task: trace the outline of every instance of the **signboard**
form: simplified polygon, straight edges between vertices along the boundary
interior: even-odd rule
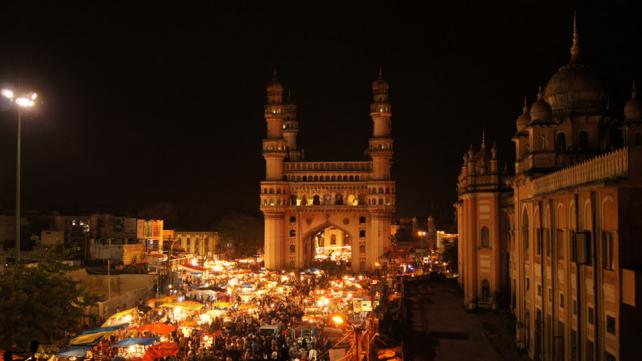
[[[354,299],[356,300],[353,300],[353,312],[357,313],[364,312],[371,312],[372,310],[372,302],[369,300]]]

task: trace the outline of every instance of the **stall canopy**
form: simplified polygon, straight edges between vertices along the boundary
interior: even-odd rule
[[[174,325],[163,323],[154,323],[152,324],[147,324],[134,327],[132,329],[140,331],[147,331],[151,332],[155,334],[164,335],[169,335],[178,328]]]
[[[108,332],[116,331],[117,330],[126,328],[129,324],[125,323],[124,324],[114,325],[115,326],[101,327],[87,330],[80,332],[80,335],[91,334],[95,333]]]
[[[134,345],[141,345],[146,346],[151,345],[155,342],[159,340],[159,338],[157,337],[150,337],[148,338],[128,338],[124,339],[117,343],[113,345],[112,344],[112,348],[119,348],[126,347]]]
[[[181,307],[187,309],[194,310],[198,310],[204,307],[203,303],[192,301],[185,301],[181,302],[163,303],[160,307],[170,308]]]
[[[161,342],[149,347],[146,351],[141,361],[151,361],[169,356],[176,356],[178,352],[178,344],[174,342]]]
[[[185,264],[179,266],[180,269],[185,270],[189,272],[195,273],[199,273],[207,271],[208,269],[204,267],[191,265],[187,264]]]
[[[85,345],[89,346],[97,344],[100,339],[113,331],[105,331],[107,332],[102,332],[87,334],[82,334],[76,337],[69,342],[70,345],[76,346]]]
[[[86,353],[91,349],[91,346],[71,346],[63,348],[55,355],[58,357],[63,357],[68,358],[72,357],[81,358],[85,357]]]
[[[109,317],[100,327],[108,327],[112,326],[125,324],[131,322],[134,316],[138,309],[134,307],[117,313]]]

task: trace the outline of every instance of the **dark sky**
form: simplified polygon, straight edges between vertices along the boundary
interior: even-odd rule
[[[407,2],[406,6],[388,2],[364,2],[361,8],[346,8],[347,2],[299,2],[307,6],[295,8],[270,2],[242,3],[225,8],[222,1],[210,1],[200,7],[173,1],[172,5],[144,8],[140,5],[90,2],[51,2],[42,8],[15,1],[0,4],[0,82],[39,91],[43,100],[37,113],[24,118],[23,189],[25,208],[43,210],[132,212],[153,201],[174,202],[181,227],[206,227],[230,211],[258,213],[258,183],[265,171],[259,148],[266,129],[263,117],[264,87],[275,66],[286,87],[292,88],[299,106],[300,142],[309,160],[361,159],[372,127],[369,117],[370,85],[380,64],[391,87],[395,149],[394,176],[398,183],[398,216],[436,214],[440,224],[450,219],[461,157],[471,143],[478,145],[484,128],[489,139],[498,141],[501,159],[512,162],[511,137],[524,94],[533,99],[537,90],[568,58],[572,10],[577,8],[583,52],[613,88],[613,112],[620,115],[632,78],[641,79],[641,13],[629,2],[604,1],[581,4],[536,1],[484,2],[473,8],[462,2]],[[15,160],[15,113],[0,111],[0,203],[5,210],[13,208]]]

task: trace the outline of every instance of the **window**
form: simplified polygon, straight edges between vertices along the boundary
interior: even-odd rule
[[[489,229],[485,226],[481,228],[481,247],[484,248],[490,248],[489,231]]]
[[[489,300],[490,292],[490,288],[489,281],[486,279],[485,278],[482,282],[482,302],[488,302]]]
[[[290,253],[295,253],[296,249],[295,245],[290,245],[289,249],[290,251]]]
[[[613,317],[609,315],[607,315],[606,318],[606,324],[607,332],[613,335],[615,335],[616,327],[616,319]]]
[[[296,218],[295,216],[291,216],[289,220],[290,220],[290,223],[296,223]]]
[[[330,243],[331,245],[335,245],[337,244],[336,239],[336,235],[334,234],[331,235]]]
[[[364,254],[366,252],[366,248],[365,245],[360,245],[359,248],[360,253]]]
[[[537,229],[536,236],[536,255],[540,256],[542,253],[542,229],[540,228],[541,229]]]
[[[594,324],[594,309],[592,307],[588,307],[587,314],[588,319],[588,323],[592,325]]]
[[[542,286],[539,284],[537,284],[537,296],[541,297],[542,295]]]
[[[566,137],[565,133],[561,132],[557,134],[556,139],[556,145],[555,143],[556,151],[559,152],[565,152],[566,150]]]
[[[366,217],[364,216],[360,216],[359,219],[359,223],[361,224],[365,224],[366,222]]]
[[[602,234],[602,250],[603,268],[607,270],[614,270],[613,242],[613,232],[603,231]]]
[[[569,242],[569,252],[570,260],[573,262],[577,262],[577,240],[575,236],[575,232],[571,231]]]
[[[361,229],[359,232],[359,237],[361,237],[362,238],[366,236],[366,231],[365,229]]]
[[[528,278],[526,278],[526,290],[529,291],[530,289],[530,279]]]
[[[313,205],[320,205],[320,196],[318,195],[314,195],[313,200]]]
[[[296,232],[293,228],[289,233],[290,237],[295,237],[296,233]]]
[[[588,361],[593,361],[594,359],[593,353],[594,351],[594,344],[592,341],[588,340],[586,340],[586,348],[585,352],[586,356],[585,360]]]
[[[572,305],[572,311],[573,315],[577,315],[577,300],[574,299]]]
[[[560,300],[559,302],[560,308],[564,308],[565,306],[565,299],[564,294],[560,294]]]

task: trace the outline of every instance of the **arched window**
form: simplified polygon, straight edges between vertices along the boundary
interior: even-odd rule
[[[350,181],[354,181],[354,176],[352,175],[350,175],[349,178]]]
[[[343,200],[343,196],[340,194],[339,194],[335,196],[335,204],[338,205],[342,205],[344,204]]]
[[[361,229],[359,232],[359,237],[361,237],[362,238],[366,236],[366,231],[365,229]]]
[[[290,223],[296,223],[296,218],[295,216],[291,216],[290,219]]]
[[[314,195],[313,200],[313,205],[319,205],[321,204],[320,200],[320,196],[318,195]]]
[[[580,131],[579,134],[579,147],[581,151],[587,151],[589,148],[589,141],[587,132],[583,131]]]
[[[302,181],[307,181],[307,176],[304,175],[302,179],[304,180]]]
[[[480,236],[481,234],[481,247],[484,248],[490,248],[489,229],[485,226],[481,228]]]
[[[378,205],[383,205],[384,203],[384,202],[383,198],[379,198],[378,203]]]
[[[565,152],[566,150],[566,137],[565,133],[561,132],[557,134],[556,139],[556,151],[559,152]]]
[[[296,232],[293,228],[291,231],[290,229],[289,235],[290,233],[290,237],[295,237],[296,233]]]
[[[548,149],[548,142],[546,136],[542,134],[540,137],[540,149],[543,151],[547,151]]]
[[[360,216],[359,219],[359,223],[361,224],[365,224],[366,222],[366,217],[364,216]]]
[[[331,235],[330,244],[332,245],[336,245],[337,241],[336,243],[336,235],[334,234]]]
[[[381,186],[378,190],[379,195],[380,194],[383,194],[384,192],[382,187]]]

